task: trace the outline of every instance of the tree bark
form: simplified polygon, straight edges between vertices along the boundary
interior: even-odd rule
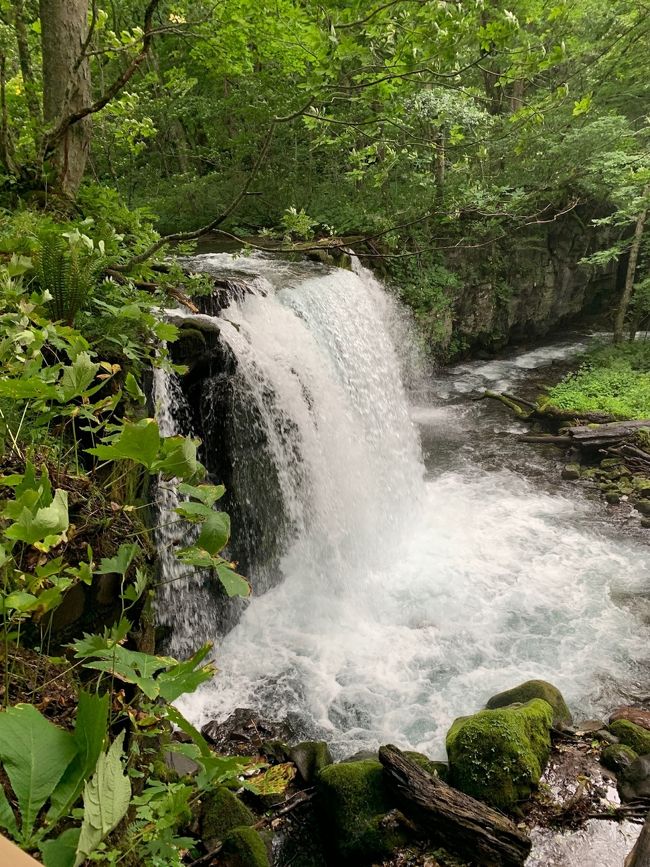
[[[524,863],[531,849],[531,841],[508,817],[446,784],[438,778],[430,775],[404,756],[399,749],[391,745],[380,747],[379,754],[389,785],[398,794],[404,814],[429,837],[451,851],[482,865],[498,865],[504,867],[518,867]]]
[[[28,108],[32,121],[36,124],[40,123],[41,113],[36,82],[33,71],[26,24],[24,14],[24,0],[13,0],[14,20],[14,26],[18,51],[19,63],[25,91],[25,96]]]
[[[49,126],[56,126],[64,118],[90,104],[92,95],[89,59],[85,54],[85,44],[88,32],[88,0],[40,0],[41,35],[43,62],[43,99],[44,119]],[[51,158],[55,169],[58,189],[66,195],[75,196],[83,177],[88,156],[91,138],[91,120],[88,115],[67,128],[54,145]]]
[[[623,293],[620,300],[616,315],[614,327],[614,343],[619,343],[623,341],[623,337],[626,314],[632,297],[637,263],[647,216],[647,208],[638,214],[629,256]],[[645,198],[650,195],[650,185],[644,189],[643,194]]]

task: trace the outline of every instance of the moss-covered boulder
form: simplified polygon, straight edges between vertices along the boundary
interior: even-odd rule
[[[310,741],[300,743],[290,749],[288,756],[291,761],[295,764],[302,779],[305,783],[310,784],[313,780],[318,772],[334,762],[328,744],[323,741]]]
[[[450,781],[456,788],[493,806],[505,810],[512,809],[518,801],[528,798],[537,785],[550,754],[550,731],[553,721],[553,710],[545,700],[535,699],[525,704],[496,709],[486,709],[472,716],[457,719],[449,730],[446,741],[450,771]]]
[[[623,744],[611,744],[602,751],[600,759],[602,765],[615,773],[619,773],[632,765],[638,756],[634,750]]]
[[[351,865],[358,867],[389,856],[397,848],[406,843],[406,833],[386,816],[395,806],[390,799],[381,764],[373,759],[329,765],[321,770],[317,778],[317,795],[315,802],[323,837],[330,849],[332,863]]]
[[[486,704],[487,709],[498,709],[517,703],[526,703],[534,699],[543,699],[550,705],[553,711],[553,725],[557,727],[572,724],[572,715],[560,691],[554,685],[542,680],[529,680],[513,688],[497,694],[491,697]]]
[[[422,769],[433,776],[437,776],[446,783],[448,781],[449,773],[449,767],[446,762],[436,761],[432,760],[422,753],[411,751],[405,751],[404,755],[416,764]]]
[[[231,830],[223,840],[223,845],[218,862],[226,867],[270,867],[270,862],[266,846],[260,834],[251,827],[242,826]]]
[[[620,719],[613,722],[609,725],[609,729],[619,740],[623,744],[633,749],[639,755],[645,755],[650,753],[650,731],[643,728],[628,720]]]
[[[201,839],[208,845],[213,841],[222,840],[233,828],[251,825],[256,822],[256,818],[253,814],[232,791],[224,787],[220,787],[204,795],[202,800],[200,815],[200,831]]]

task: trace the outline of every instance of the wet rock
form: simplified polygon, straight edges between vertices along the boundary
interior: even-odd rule
[[[233,792],[225,787],[219,787],[203,795],[199,819],[201,839],[210,850],[216,842],[223,839],[227,833],[235,828],[253,825],[257,818],[240,800]]]
[[[597,720],[588,720],[582,721],[574,727],[577,734],[594,734],[606,728],[606,724],[601,720]]]
[[[629,747],[622,744],[613,744],[606,747],[602,752],[600,760],[602,765],[608,769],[618,774],[631,766],[638,756],[636,752]]]
[[[635,506],[636,510],[646,517],[650,516],[650,500],[643,499],[636,501]]]
[[[640,798],[646,798],[650,797],[650,755],[643,755],[636,758],[627,769],[624,770],[619,778],[619,791],[623,800],[630,801]]]
[[[645,755],[650,753],[650,731],[626,719],[619,719],[609,724],[609,730],[619,739],[620,743],[632,748],[638,755]]]
[[[611,714],[609,718],[610,724],[619,720],[626,720],[640,727],[650,731],[650,711],[641,708],[626,706],[622,706],[615,709]]]
[[[642,517],[640,523],[641,527],[645,529],[649,529],[650,527],[650,517]]]
[[[308,784],[312,782],[318,772],[334,762],[328,744],[323,741],[309,741],[303,742],[291,748],[289,752],[288,757],[296,766],[303,781]]]
[[[550,705],[553,711],[553,726],[558,727],[572,724],[572,715],[560,691],[554,685],[542,680],[529,680],[516,687],[497,694],[490,698],[486,705],[486,709],[498,709],[516,703],[525,703],[535,699],[543,699]]]
[[[581,475],[581,467],[577,464],[573,463],[565,466],[562,470],[561,477],[566,480],[578,480]]]
[[[529,797],[539,781],[549,756],[551,747],[550,732],[553,722],[553,710],[549,703],[541,699],[534,699],[524,705],[510,706],[498,709],[486,709],[472,716],[457,719],[449,730],[446,741],[449,763],[451,784],[462,791],[500,809],[510,810],[520,801]]]
[[[272,740],[289,741],[294,737],[291,728],[286,722],[275,722],[263,719],[257,712],[249,709],[238,708],[223,722],[211,721],[204,725],[201,730],[204,737],[220,752],[231,754],[257,755],[264,742]]]
[[[260,834],[251,827],[237,827],[227,834],[223,841],[223,847],[219,856],[219,863],[225,867],[270,867],[270,861],[266,846]]]
[[[359,750],[358,752],[342,760],[341,759],[341,763],[346,763],[363,761],[368,760],[379,761],[378,756],[378,751],[368,750]]]
[[[406,832],[393,821],[389,815],[393,806],[384,778],[382,765],[375,759],[329,765],[320,772],[317,779],[316,809],[324,840],[330,848],[333,864],[359,867],[387,857],[397,848],[406,843]]]
[[[445,762],[432,760],[422,753],[411,751],[405,751],[403,754],[432,776],[437,776],[446,783],[449,777],[449,765]]]
[[[609,492],[605,494],[605,498],[606,502],[613,505],[621,503],[621,495],[617,492]]]

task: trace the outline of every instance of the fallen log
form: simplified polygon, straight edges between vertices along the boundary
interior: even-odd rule
[[[552,420],[560,423],[580,420],[592,424],[604,424],[617,421],[611,414],[600,412],[577,412],[573,410],[564,410],[551,405],[540,405],[514,395],[486,390],[477,399],[490,399],[499,401],[513,411],[519,418],[528,419]]]
[[[641,833],[634,847],[624,862],[624,867],[650,867],[650,812],[646,817]]]
[[[524,442],[545,443],[566,446],[574,445],[583,448],[613,447],[632,437],[640,430],[644,428],[650,428],[650,420],[639,420],[641,421],[614,422],[596,425],[590,425],[574,426],[563,429],[563,433],[559,435],[528,434],[520,436],[519,440]],[[650,460],[650,455],[626,444],[624,449],[635,449],[627,453],[634,454],[638,459]]]
[[[451,787],[437,777],[429,775],[393,745],[380,747],[379,755],[389,786],[398,797],[402,811],[424,835],[451,852],[487,867],[519,867],[523,865],[531,849],[531,841],[508,817],[477,800]]]

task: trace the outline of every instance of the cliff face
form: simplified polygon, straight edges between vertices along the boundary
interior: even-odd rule
[[[454,292],[442,339],[466,353],[475,350],[497,350],[510,342],[530,338],[542,338],[552,330],[584,315],[602,313],[616,297],[619,283],[617,263],[598,270],[578,264],[583,257],[608,243],[598,236],[587,220],[581,221],[576,215],[532,228],[526,235],[519,233],[488,248],[458,250],[447,256],[447,267],[460,278],[460,286]]]

